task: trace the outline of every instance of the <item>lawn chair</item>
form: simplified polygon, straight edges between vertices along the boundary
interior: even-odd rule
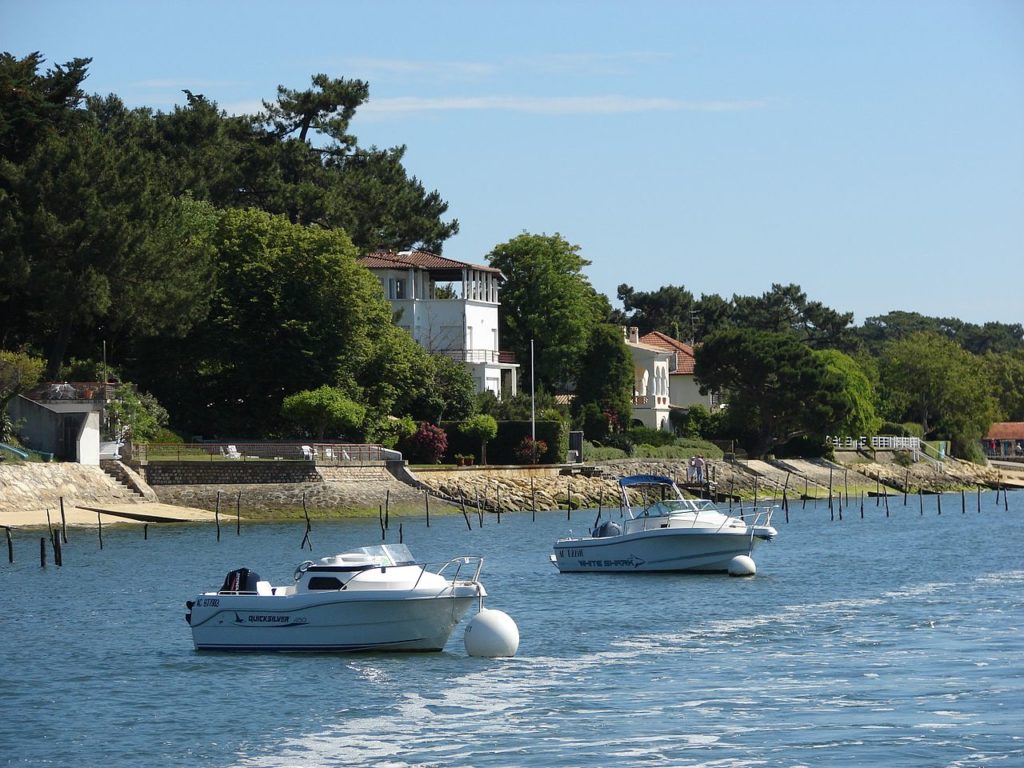
[[[304,444],[301,448],[303,459],[307,461],[313,461],[315,455],[312,447]]]
[[[228,445],[225,454],[226,457],[230,459],[240,459],[243,457],[235,445]]]
[[[324,449],[324,455],[325,461],[332,462],[334,461],[334,452],[332,448],[328,447]]]

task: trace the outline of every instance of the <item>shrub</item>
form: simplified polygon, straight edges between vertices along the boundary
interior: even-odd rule
[[[628,458],[628,455],[622,450],[618,448],[596,446],[592,446],[584,449],[584,456],[587,461],[610,461]]]
[[[549,445],[543,440],[539,440],[534,441],[531,437],[525,435],[513,453],[516,463],[521,464],[538,464],[547,451]]]
[[[613,433],[606,436],[603,442],[604,447],[618,448],[619,450],[623,451],[626,456],[633,456],[634,443],[629,434],[625,433]]]
[[[404,452],[409,456],[409,460],[417,463],[434,464],[438,463],[447,450],[448,446],[447,436],[444,430],[435,425],[423,422],[412,435],[402,442]]]
[[[630,428],[627,433],[629,437],[634,445],[646,444],[652,446],[665,446],[674,444],[677,441],[675,435],[669,432],[658,430],[643,426]]]

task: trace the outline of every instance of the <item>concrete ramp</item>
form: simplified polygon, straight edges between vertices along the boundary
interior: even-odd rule
[[[214,522],[215,514],[206,510],[159,503],[139,503],[111,504],[97,503],[92,505],[65,506],[65,522],[71,526],[96,526],[101,519],[104,524],[125,523],[146,523]],[[11,528],[56,525],[61,525],[60,507],[49,508],[23,509],[4,512],[0,517],[0,524]]]

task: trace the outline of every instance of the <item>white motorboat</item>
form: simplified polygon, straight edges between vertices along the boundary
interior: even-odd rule
[[[772,507],[726,513],[707,500],[686,498],[672,479],[654,475],[634,475],[619,479],[623,516],[621,520],[610,520],[600,523],[600,515],[587,536],[570,536],[556,541],[550,560],[562,572],[662,572],[689,571],[706,572],[733,571],[734,559],[740,556],[750,557],[756,544],[771,540],[778,533],[771,525]]]
[[[443,649],[450,635],[475,600],[481,609],[486,592],[478,577],[484,560],[476,556],[454,558],[434,571],[415,561],[405,544],[387,544],[362,548],[298,565],[293,576],[296,583],[275,587],[245,567],[228,573],[221,590],[203,593],[186,604],[196,650],[249,651],[435,651]]]

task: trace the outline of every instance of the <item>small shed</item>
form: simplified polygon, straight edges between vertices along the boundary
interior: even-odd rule
[[[999,458],[1014,457],[1024,457],[1024,422],[1000,422],[992,425],[988,433],[982,442],[984,451],[987,456]]]

